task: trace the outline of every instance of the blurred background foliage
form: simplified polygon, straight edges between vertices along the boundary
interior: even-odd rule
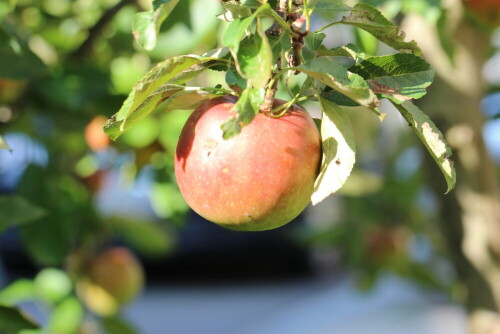
[[[155,63],[173,55],[193,53],[200,54],[219,45],[221,28],[226,24],[215,17],[223,12],[217,0],[182,0],[162,26],[156,47],[150,51],[143,50],[134,42],[131,27],[135,13],[151,8],[148,0],[91,1],[85,0],[0,0],[0,145],[4,147],[0,152],[0,247],[5,262],[23,252],[41,273],[14,282],[0,293],[0,304],[16,305],[25,300],[38,300],[52,311],[45,325],[53,333],[91,332],[96,325],[91,320],[83,329],[84,307],[75,294],[79,272],[98,252],[118,244],[125,244],[140,254],[142,260],[160,262],[174,256],[186,241],[185,234],[193,217],[174,183],[173,157],[178,135],[190,111],[181,109],[163,114],[160,108],[113,144],[100,130],[104,121],[117,111],[134,84]],[[358,149],[356,168],[339,194],[314,208],[281,232],[296,246],[308,254],[308,266],[316,273],[347,268],[356,274],[360,288],[370,288],[381,273],[393,272],[430,288],[438,289],[476,309],[470,299],[472,284],[459,263],[462,259],[460,226],[466,226],[460,219],[460,200],[452,205],[443,200],[444,185],[406,124],[387,108],[389,116],[382,124],[372,115],[351,107]],[[494,204],[499,199],[496,190],[500,157],[498,93],[500,32],[493,29],[500,20],[491,11],[469,10],[473,5],[457,1],[423,0],[372,0],[365,1],[378,7],[391,19],[404,27],[427,25],[435,29],[421,33],[425,39],[437,42],[428,48],[424,39],[424,54],[437,70],[439,81],[421,106],[439,121],[451,144],[455,143],[457,164],[468,176],[458,175],[457,193],[448,195],[449,202],[480,175],[486,179],[472,186],[477,194],[489,193]],[[368,55],[387,54],[391,49],[356,28],[336,27],[327,32],[330,48],[354,42]],[[462,69],[463,54],[473,57],[469,72],[456,78],[467,78],[452,90],[447,86],[446,67]],[[101,325],[110,333],[133,333],[133,329],[122,319],[107,315]],[[197,79],[200,86],[213,86],[224,83],[223,73],[209,71]],[[466,26],[474,41],[468,44],[454,35],[460,25]],[[457,106],[455,96],[462,94],[473,107],[465,112]],[[317,29],[334,18],[317,16],[313,24]],[[497,74],[486,81],[482,74],[484,64]],[[36,328],[20,314],[19,328]],[[479,165],[467,165],[475,151],[480,152]],[[488,301],[477,308],[498,312]],[[13,309],[3,312],[0,306],[0,319]],[[285,89],[277,96],[288,98]],[[192,228],[193,235],[204,232]],[[481,138],[484,131],[487,148]],[[241,238],[228,232],[227,237]],[[468,132],[474,142],[467,142]],[[496,168],[489,157],[496,158]],[[494,245],[500,244],[497,233]],[[496,217],[492,208],[490,220]]]

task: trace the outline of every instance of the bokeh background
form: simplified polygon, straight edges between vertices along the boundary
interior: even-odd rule
[[[454,150],[458,187],[444,196],[446,186],[437,167],[404,120],[387,103],[382,106],[388,116],[383,123],[367,111],[349,108],[358,149],[356,167],[343,189],[315,207],[309,207],[301,216],[281,229],[256,233],[231,232],[206,221],[188,209],[174,181],[173,157],[178,135],[191,111],[179,109],[165,114],[159,109],[113,143],[101,131],[102,123],[117,111],[135,83],[154,64],[172,55],[200,54],[220,45],[220,34],[226,23],[216,18],[223,10],[218,0],[181,0],[161,29],[156,49],[146,52],[135,43],[131,30],[134,15],[151,7],[149,0],[0,0],[0,182],[0,332],[18,333],[1,327],[11,315],[1,307],[17,305],[29,317],[45,328],[22,333],[142,333],[209,334],[339,333],[500,334],[500,225],[498,183],[500,159],[500,34],[500,2],[493,0],[368,0],[420,44],[426,58],[436,70],[436,79],[419,105],[435,121]],[[336,26],[326,30],[328,47],[356,43],[369,56],[395,52],[357,28]],[[111,286],[125,285],[131,295],[116,305],[109,295],[81,280],[102,252],[116,251],[101,273]],[[223,73],[210,71],[197,79],[200,86],[224,84]],[[313,31],[342,16],[313,18]],[[119,281],[130,276],[131,285]],[[277,95],[289,99],[284,90]],[[309,111],[317,116],[314,104]]]

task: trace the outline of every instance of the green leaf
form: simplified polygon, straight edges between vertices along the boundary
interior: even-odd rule
[[[456,181],[456,173],[453,162],[450,158],[452,154],[451,149],[446,142],[443,135],[429,117],[410,101],[407,101],[401,104],[398,104],[393,101],[391,101],[405,119],[406,119],[425,146],[440,168],[446,180],[447,186],[447,193],[454,188]]]
[[[67,334],[73,334],[77,332],[83,319],[84,315],[84,311],[82,306],[76,297],[68,297],[62,301],[54,308],[49,321],[47,328],[50,333]]]
[[[25,224],[41,218],[46,214],[45,210],[31,203],[22,197],[13,195],[9,196],[2,195],[0,198],[0,231],[4,230],[10,226]]]
[[[318,80],[323,83],[345,95],[363,106],[376,110],[376,109],[380,103],[376,96],[371,90],[366,82],[359,75],[348,72],[346,68],[335,60],[334,57],[319,57],[297,67],[291,68],[305,73],[311,77]]]
[[[124,238],[134,249],[143,254],[151,256],[164,255],[171,251],[174,245],[172,238],[165,229],[161,227],[158,223],[131,219],[132,218],[114,217],[107,220],[106,223],[111,225],[114,232]]]
[[[350,10],[352,8],[344,4],[344,0],[315,0],[317,1],[312,1],[311,7],[313,7],[315,13],[322,13],[329,14],[337,12],[346,11]]]
[[[166,18],[168,17],[179,1],[180,0],[154,0],[150,11],[137,13],[134,18],[132,29],[134,37],[138,44],[146,50],[151,50],[155,47],[161,25]]]
[[[17,37],[8,33],[0,28],[0,59],[2,60],[2,64],[8,64],[8,66],[0,66],[0,78],[19,79],[26,79],[38,74],[45,70],[45,66],[41,60]]]
[[[217,94],[204,90],[204,88],[192,87],[186,87],[185,90],[179,92],[170,97],[165,103],[166,103],[164,111],[168,111],[181,109],[182,110],[188,110],[197,108],[200,104],[209,99],[214,98],[221,95]]]
[[[223,133],[223,138],[228,139],[240,133],[243,126],[249,124],[260,110],[260,107],[264,100],[264,89],[247,88],[242,93],[240,97],[234,106],[232,110],[238,114],[230,118],[221,126]]]
[[[322,98],[330,101],[333,102],[338,105],[341,106],[353,107],[360,106],[359,104],[348,97],[335,90],[331,90],[327,91],[325,90],[321,95]]]
[[[226,83],[229,87],[236,86],[243,90],[247,87],[246,84],[246,80],[242,77],[241,77],[237,71],[232,69],[228,69],[226,73],[225,78]]]
[[[30,329],[35,329],[39,328],[37,324],[30,319],[21,311],[17,308],[0,305],[0,334],[18,334],[20,331]]]
[[[0,149],[5,149],[10,150],[10,147],[9,146],[5,141],[1,135],[0,137]]]
[[[4,304],[13,305],[32,299],[35,299],[35,291],[33,281],[26,279],[19,279],[4,288],[0,292],[0,303]]]
[[[152,112],[157,106],[177,93],[185,91],[186,87],[181,85],[186,82],[203,71],[211,67],[226,62],[216,57],[206,57],[191,55],[170,58],[158,64],[145,75],[142,79],[138,81],[118,112],[104,125],[104,130],[114,141],[124,132],[129,129],[137,122]]]
[[[247,79],[249,86],[256,88],[264,88],[268,82],[271,75],[273,63],[272,55],[273,55],[269,42],[263,31],[258,26],[257,34],[254,34],[244,39],[241,43],[241,48],[237,54],[237,66],[239,69],[242,76]]]
[[[240,42],[244,35],[246,31],[257,15],[253,15],[245,18],[239,18],[230,23],[226,29],[224,34],[222,38],[222,44],[230,48],[234,54],[238,54],[237,53],[239,49]]]
[[[232,1],[221,1],[222,6],[227,10],[224,13],[219,15],[218,18],[227,22],[232,22],[237,19],[239,18],[243,18],[247,17],[251,15],[251,9],[245,6],[242,6],[241,3]]]
[[[421,50],[417,45],[415,41],[405,42],[405,34],[394,24],[384,17],[379,10],[367,4],[360,3],[355,5],[349,16],[343,17],[340,23],[357,27],[368,32],[384,43],[397,50],[402,52],[413,53],[419,55],[423,54]]]
[[[223,35],[222,40],[222,44],[230,48],[235,59],[237,54],[240,47],[240,42],[244,35],[247,30],[255,19],[260,16],[268,16],[272,17],[275,21],[279,23],[282,28],[288,33],[291,33],[291,30],[288,24],[272,9],[268,3],[262,5],[250,16],[243,18],[238,18],[231,22],[226,29]]]
[[[312,32],[307,35],[305,39],[306,44],[309,48],[313,50],[317,50],[322,44],[322,43],[326,36],[326,34],[319,32],[320,33]]]
[[[360,64],[349,69],[349,70],[362,76],[368,83],[374,92],[388,98],[392,98],[394,102],[401,103],[410,99],[418,99],[426,94],[426,88],[432,83],[434,76],[434,71],[430,65],[424,60],[416,55],[400,53],[398,54],[376,57],[370,57],[366,59]]]
[[[314,206],[342,187],[351,172],[355,162],[355,144],[354,133],[351,126],[349,118],[342,108],[331,101],[319,98],[319,102],[323,113],[321,124],[322,150],[323,154],[320,172],[315,182],[314,191],[311,200]]]
[[[139,332],[128,322],[124,319],[116,316],[112,317],[107,317],[102,319],[102,323],[105,330],[107,334],[139,334]]]

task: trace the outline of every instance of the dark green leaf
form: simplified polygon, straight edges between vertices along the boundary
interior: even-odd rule
[[[0,58],[3,64],[0,68],[0,78],[19,79],[26,79],[45,70],[45,66],[42,62],[23,42],[13,35],[10,35],[0,28]]]
[[[168,17],[179,1],[180,0],[154,0],[150,11],[137,13],[134,18],[132,29],[134,37],[140,46],[147,50],[151,50],[155,47],[161,25],[164,20]]]
[[[434,77],[434,71],[426,61],[416,55],[400,53],[392,55],[376,57],[370,57],[366,59],[360,64],[349,69],[351,71],[360,75],[366,80],[375,93],[380,94],[384,97],[392,98],[396,102],[400,103],[410,99],[418,99],[426,94],[426,88],[431,84]]]
[[[257,33],[248,37],[241,42],[241,48],[238,52],[237,57],[237,66],[238,66],[242,76],[247,79],[248,86],[255,88],[264,88],[268,82],[271,75],[273,63],[272,62],[272,51],[267,38],[263,32],[258,28]]]
[[[102,319],[102,323],[105,330],[107,334],[139,334],[139,332],[129,323],[124,319],[119,317],[107,317]]]
[[[393,102],[393,104],[408,122],[436,162],[441,170],[447,182],[447,189],[446,193],[454,188],[456,181],[456,172],[452,161],[450,158],[452,154],[451,149],[446,142],[443,135],[429,117],[410,101],[399,104]]]
[[[226,72],[226,74],[225,79],[227,84],[229,87],[236,86],[243,90],[244,89],[246,88],[246,80],[239,75],[236,70],[230,69]]]
[[[53,177],[47,169],[34,165],[30,165],[25,171],[17,190],[19,194],[34,204],[47,209],[47,214],[30,224],[22,225],[20,230],[23,243],[29,255],[33,257],[37,262],[47,265],[59,265],[65,256],[68,254],[71,240],[69,236],[74,231],[78,221],[82,217],[75,217],[75,207],[70,193],[60,191],[60,186],[68,182],[57,182],[61,180]],[[86,217],[81,212],[79,216]]]
[[[323,92],[321,95],[322,98],[329,101],[333,102],[338,105],[343,106],[353,107],[360,106],[359,104],[348,97],[335,90],[328,90],[330,91]]]
[[[24,198],[19,196],[4,196],[0,196],[0,232],[10,226],[23,224],[31,222],[40,218],[46,214],[45,210],[31,203]]]
[[[331,101],[320,98],[319,100],[322,111],[321,132],[323,157],[320,172],[316,180],[314,187],[314,192],[311,199],[313,205],[317,204],[342,187],[349,176],[352,170],[355,160],[355,146],[354,133],[351,126],[349,118],[342,108]]]
[[[292,68],[305,73],[311,77],[318,80],[332,88],[347,96],[361,105],[368,107],[375,110],[378,106],[379,102],[376,96],[371,90],[366,82],[358,75],[349,73],[345,67],[335,61],[334,57],[318,57],[300,66]]]
[[[23,312],[16,308],[0,305],[0,334],[18,334],[20,331],[28,329],[35,329],[40,328],[33,321],[26,316]]]
[[[367,4],[356,4],[352,10],[350,15],[345,17],[339,22],[341,23],[354,26],[362,29],[370,33],[381,41],[395,49],[403,52],[414,53],[418,55],[423,54],[415,41],[405,42],[405,34],[394,24],[384,17],[379,10]]]

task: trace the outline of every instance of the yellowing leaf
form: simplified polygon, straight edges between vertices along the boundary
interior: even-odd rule
[[[440,168],[447,182],[447,193],[454,188],[456,181],[456,172],[454,168],[453,161],[449,158],[452,154],[451,149],[446,142],[443,135],[429,117],[410,101],[406,101],[400,105],[392,102],[404,118],[406,119],[425,146]]]
[[[355,143],[354,134],[348,116],[341,107],[334,103],[325,99],[321,98],[319,100],[323,113],[321,124],[322,148],[323,153],[321,169],[314,186],[314,192],[311,199],[314,206],[342,187],[352,170],[355,160]]]

